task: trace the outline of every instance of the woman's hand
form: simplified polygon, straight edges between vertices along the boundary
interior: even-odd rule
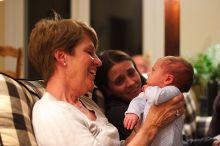
[[[151,106],[151,107],[148,114],[146,119],[147,122],[151,122],[151,125],[153,125],[159,128],[163,127],[168,124],[175,120],[176,118],[180,116],[185,112],[184,103],[184,96],[181,94],[177,96],[166,102],[159,105],[155,105]]]
[[[184,103],[184,98],[182,94],[179,95],[166,102],[156,106],[155,105],[151,106],[151,107],[147,116],[144,122],[141,127],[135,135],[134,134],[129,137],[125,142],[127,146],[149,146],[157,134],[161,127],[163,127],[168,124],[175,120],[176,118],[180,116],[185,112]],[[179,112],[178,116],[176,115],[177,111]]]

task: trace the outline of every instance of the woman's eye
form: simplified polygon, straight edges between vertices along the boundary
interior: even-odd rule
[[[116,79],[115,82],[116,85],[122,85],[124,81],[123,77],[120,77]]]
[[[136,73],[137,72],[133,69],[129,69],[131,70],[128,70],[127,74],[129,75],[127,76],[131,76],[130,77],[135,75]]]
[[[92,51],[88,51],[86,52],[90,55],[93,55],[93,52]]]
[[[91,49],[87,49],[89,50],[85,50],[87,51],[85,52],[91,56],[94,56],[95,52]]]

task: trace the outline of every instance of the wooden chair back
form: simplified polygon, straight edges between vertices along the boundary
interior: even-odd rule
[[[4,69],[0,69],[0,72],[2,72],[11,76],[15,78],[19,78],[21,73],[22,61],[22,48],[15,48],[11,46],[0,46],[0,56],[3,58],[8,57],[12,57],[16,59],[16,69],[14,70]]]

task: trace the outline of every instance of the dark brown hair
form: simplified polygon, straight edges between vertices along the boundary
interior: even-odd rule
[[[103,91],[101,92],[106,92],[104,91],[107,86],[108,82],[108,73],[109,71],[114,65],[127,60],[132,62],[135,68],[140,76],[142,84],[142,85],[145,84],[146,80],[141,74],[138,70],[135,63],[130,56],[126,53],[122,51],[116,50],[105,50],[98,55],[100,59],[102,62],[102,66],[98,68],[96,73],[95,84]]]

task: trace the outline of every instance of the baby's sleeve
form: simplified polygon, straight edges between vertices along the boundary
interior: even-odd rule
[[[146,98],[144,92],[141,92],[140,94],[131,101],[127,110],[125,113],[125,114],[130,113],[136,114],[140,119],[142,113],[144,112],[144,108],[146,103]]]
[[[145,94],[148,95],[148,101],[153,103],[157,105],[158,105],[169,100],[174,97],[180,94],[181,93],[179,89],[177,87],[173,86],[168,86],[161,88],[157,86],[151,86],[153,87],[149,87],[145,90]]]

